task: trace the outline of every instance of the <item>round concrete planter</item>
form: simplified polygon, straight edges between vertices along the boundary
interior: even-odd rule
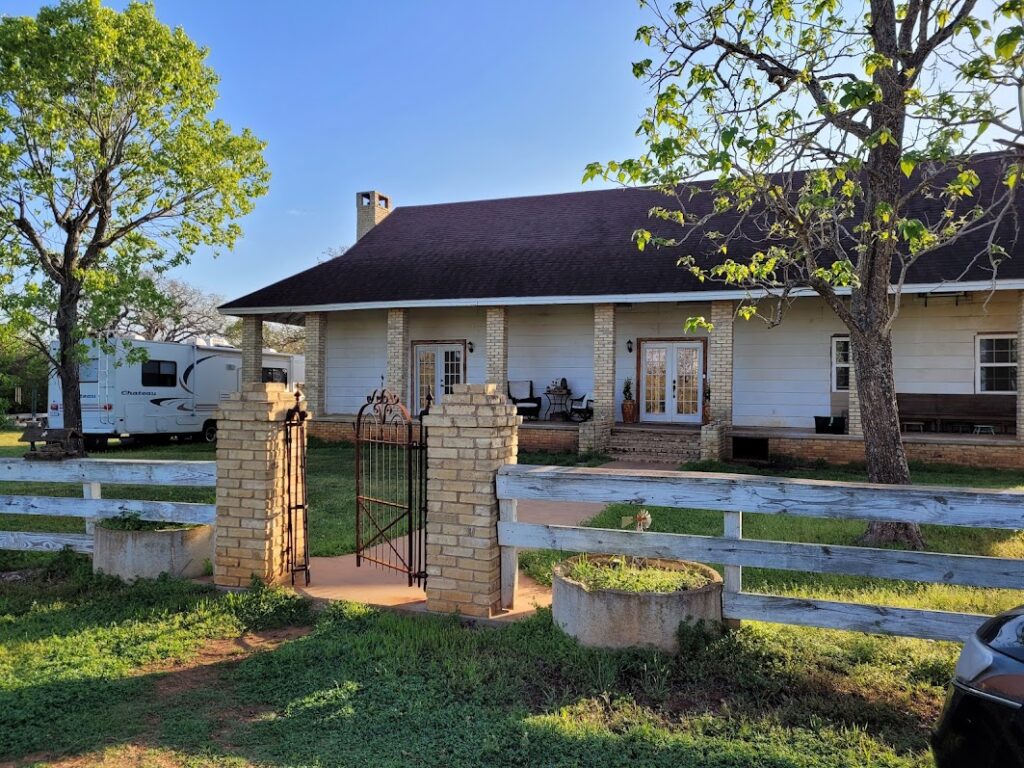
[[[204,575],[206,564],[213,559],[213,526],[202,525],[185,528],[173,528],[154,530],[122,530],[107,528],[98,522],[94,530],[93,570],[131,581],[140,578],[154,578],[165,573],[175,577],[192,578]]]
[[[581,584],[566,576],[577,557],[555,565],[553,576],[552,613],[556,625],[584,646],[606,648],[652,647],[671,653],[678,652],[678,628],[681,622],[702,620],[707,623],[719,624],[722,619],[722,578],[714,569],[702,564],[683,561],[647,559],[652,565],[669,570],[698,569],[713,580],[701,588],[671,592],[631,592],[609,589],[589,591]],[[605,556],[590,556],[589,560],[598,562],[610,560]]]

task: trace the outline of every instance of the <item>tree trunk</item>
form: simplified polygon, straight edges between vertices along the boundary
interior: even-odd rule
[[[58,339],[57,372],[61,382],[65,429],[82,430],[81,390],[80,386],[78,353],[77,346],[78,305],[79,291],[74,287],[61,286],[58,309],[55,320]]]
[[[909,484],[911,479],[900,427],[895,388],[891,336],[880,331],[859,336],[852,344],[856,382],[861,411],[868,479],[872,483],[897,484]],[[884,522],[871,522],[861,542],[870,546],[895,544],[912,549],[924,549],[924,542],[919,526],[912,523]]]

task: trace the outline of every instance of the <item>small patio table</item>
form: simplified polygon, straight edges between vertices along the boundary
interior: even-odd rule
[[[545,415],[546,420],[550,420],[556,415],[560,413],[563,419],[568,419],[568,405],[569,399],[572,393],[570,389],[557,389],[547,388],[544,393],[548,398],[548,406]]]

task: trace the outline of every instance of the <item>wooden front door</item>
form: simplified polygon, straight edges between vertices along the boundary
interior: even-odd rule
[[[684,423],[700,424],[702,420],[703,393],[703,346],[701,342],[670,342],[646,341],[642,343],[641,356],[640,419],[649,422]]]

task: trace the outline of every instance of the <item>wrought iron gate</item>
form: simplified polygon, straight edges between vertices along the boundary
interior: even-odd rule
[[[358,413],[356,425],[356,509],[357,567],[365,561],[380,567],[407,574],[409,585],[424,586],[426,581],[425,532],[427,498],[426,465],[427,431],[420,418],[413,418],[395,394],[383,389],[374,392]]]
[[[295,584],[296,573],[303,573],[306,586],[310,584],[308,541],[308,502],[306,478],[306,454],[305,421],[308,413],[302,409],[300,401],[301,394],[296,392],[296,404],[287,411],[284,424],[284,475],[286,514],[286,533],[284,543],[284,562],[290,573],[291,585]]]

